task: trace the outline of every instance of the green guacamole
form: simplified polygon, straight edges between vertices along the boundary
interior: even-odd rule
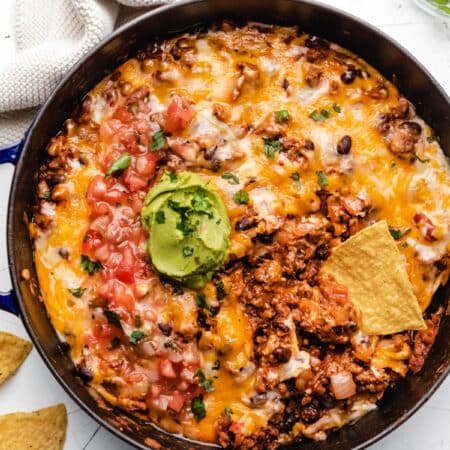
[[[229,245],[230,224],[225,207],[220,197],[207,181],[197,174],[189,172],[182,172],[176,176],[171,173],[166,173],[159,182],[147,194],[141,214],[142,223],[149,233],[148,250],[155,268],[161,273],[194,289],[199,289],[212,278],[213,272],[222,266],[227,256]]]

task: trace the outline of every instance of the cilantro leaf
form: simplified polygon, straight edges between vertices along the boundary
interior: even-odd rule
[[[194,252],[194,247],[184,246],[182,250],[183,256],[186,257],[191,257]]]
[[[106,309],[108,310],[104,310],[103,312],[109,323],[118,327],[121,327],[121,317],[117,312],[110,310]]]
[[[236,185],[240,183],[239,178],[232,173],[230,172],[225,172],[222,174],[222,178],[228,181],[229,184]]]
[[[196,422],[200,422],[206,415],[206,411],[203,399],[203,395],[201,393],[200,395],[193,398],[191,404],[191,409],[196,421]]]
[[[430,143],[437,142],[438,140],[438,138],[434,133],[432,134],[431,135],[426,137],[427,142]]]
[[[229,418],[232,414],[232,411],[230,407],[229,406],[225,406],[224,410],[225,416],[226,414]]]
[[[273,159],[274,159],[275,155],[276,152],[282,150],[283,146],[280,141],[280,137],[275,137],[273,138],[263,138],[264,144],[264,153],[268,158]]]
[[[134,330],[131,334],[129,338],[130,343],[133,345],[137,345],[139,341],[146,337],[147,335],[143,332],[140,330]]]
[[[244,204],[248,204],[249,200],[249,196],[248,193],[243,190],[239,190],[233,195],[233,199],[235,202],[235,203],[239,205]]]
[[[81,255],[81,263],[82,269],[88,273],[91,276],[100,271],[104,268],[100,261],[91,261],[89,257],[85,255]]]
[[[128,152],[124,153],[115,160],[110,166],[106,173],[106,176],[115,175],[113,176],[117,175],[130,166],[131,162],[131,156]]]
[[[326,110],[327,109],[323,109],[319,112],[318,110],[315,110],[311,113],[309,117],[313,120],[317,122],[323,122],[329,118],[330,116],[330,111]]]
[[[165,222],[165,216],[164,211],[157,211],[155,215],[155,219],[158,224],[164,224]]]
[[[216,290],[217,299],[220,300],[221,300],[226,297],[227,293],[225,290],[224,283],[221,281],[215,284]]]
[[[81,298],[86,290],[87,289],[83,288],[79,287],[79,288],[72,289],[68,289],[68,290],[73,296],[77,298]]]
[[[275,122],[277,123],[281,123],[288,122],[290,118],[290,115],[288,111],[286,110],[280,110],[275,113]]]
[[[334,111],[337,113],[340,113],[341,112],[341,108],[335,101],[332,106]]]
[[[165,143],[165,138],[164,134],[162,130],[160,130],[155,133],[154,133],[152,137],[152,141],[150,145],[150,150],[153,151],[157,151],[161,149],[164,145]]]
[[[214,391],[216,389],[213,387],[213,383],[212,381],[207,379],[204,374],[202,370],[203,369],[198,368],[194,376],[194,378],[198,378],[199,380],[199,385],[203,387],[205,391],[209,393]]]
[[[170,182],[175,183],[177,180],[178,179],[176,174],[172,172],[165,172],[165,176],[166,175],[169,177],[170,181]]]
[[[43,193],[39,198],[43,200],[49,200],[51,196],[51,195],[50,191],[46,191],[48,192]]]
[[[320,187],[323,187],[327,185],[328,183],[327,175],[322,171],[318,171],[316,172],[318,179],[318,183]]]
[[[411,232],[411,229],[407,229],[403,231],[399,229],[394,229],[396,228],[389,227],[389,231],[392,237],[396,240],[397,240],[403,237]]]
[[[209,310],[210,308],[207,302],[206,301],[206,295],[202,292],[200,292],[196,294],[196,299],[195,301],[197,306]]]

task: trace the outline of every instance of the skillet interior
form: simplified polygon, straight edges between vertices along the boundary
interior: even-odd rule
[[[98,406],[86,389],[72,373],[73,365],[69,357],[63,353],[42,303],[37,300],[37,282],[28,230],[23,218],[33,201],[33,175],[45,156],[45,149],[50,138],[56,134],[82,97],[111,70],[133,55],[135,51],[156,37],[166,38],[222,17],[244,20],[248,19],[288,25],[299,25],[300,29],[322,36],[351,50],[366,60],[390,80],[394,78],[399,89],[416,107],[419,115],[434,128],[446,155],[450,157],[450,104],[447,96],[425,70],[408,54],[379,32],[349,16],[327,7],[309,2],[290,0],[200,0],[163,8],[144,15],[115,33],[76,65],[64,79],[40,111],[31,128],[16,173],[11,192],[8,222],[8,254],[13,283],[25,325],[44,360],[63,387],[83,408],[101,423],[124,439],[140,448],[149,448],[143,444],[145,436],[150,436],[167,449],[186,449],[187,443],[154,428],[118,431],[125,423],[112,411],[106,411]],[[339,449],[362,448],[389,432],[409,417],[431,394],[448,373],[450,364],[449,342],[450,338],[449,315],[444,315],[438,335],[423,370],[419,374],[409,376],[384,395],[378,410],[368,414],[360,421],[331,434],[327,440],[321,443],[309,442],[301,445],[303,449]],[[436,293],[433,305],[447,305],[450,287],[449,283]],[[30,268],[32,283],[21,280],[20,275],[22,268]],[[191,443],[188,448],[205,449],[206,445]],[[294,444],[286,448],[296,448]]]

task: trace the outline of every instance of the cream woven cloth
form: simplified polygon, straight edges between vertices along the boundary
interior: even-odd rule
[[[172,2],[176,0],[16,0],[15,23],[15,31],[17,55],[10,63],[0,69],[0,147],[13,143],[19,140],[30,123],[36,111],[36,107],[45,101],[57,83],[73,64],[85,53],[113,30],[116,25],[143,11],[142,9],[136,9],[135,13],[125,6],[134,8],[148,8]]]

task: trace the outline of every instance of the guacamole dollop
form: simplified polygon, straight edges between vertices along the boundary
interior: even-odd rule
[[[147,194],[141,214],[142,223],[149,233],[148,250],[153,264],[159,272],[191,288],[198,289],[211,279],[214,271],[222,266],[227,256],[229,245],[229,236],[231,229],[226,209],[219,195],[204,178],[197,174],[189,172],[182,172],[177,175],[167,172],[161,179]]]

